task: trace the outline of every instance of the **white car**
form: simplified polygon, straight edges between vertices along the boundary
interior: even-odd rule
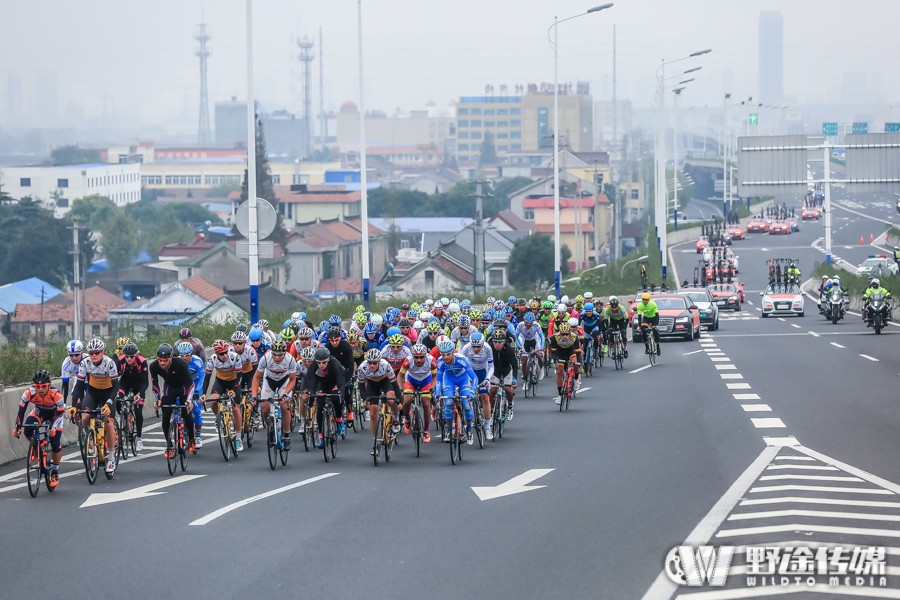
[[[803,317],[805,304],[804,298],[798,286],[792,285],[785,288],[780,286],[774,287],[770,285],[765,291],[760,293],[762,297],[762,317],[765,318],[771,315],[795,315]]]
[[[857,275],[868,277],[883,277],[889,275],[897,275],[900,269],[895,261],[886,255],[871,255],[857,267]]]

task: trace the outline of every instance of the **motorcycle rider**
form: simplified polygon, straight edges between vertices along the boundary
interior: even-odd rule
[[[869,321],[868,314],[868,306],[872,295],[878,293],[882,295],[885,300],[891,299],[891,295],[889,291],[881,286],[879,279],[873,278],[870,283],[870,286],[866,290],[863,297],[864,305],[862,313],[862,317],[864,321]]]
[[[791,261],[786,271],[787,279],[789,283],[800,284],[801,273],[800,269],[796,265],[794,261]]]
[[[820,312],[825,313],[827,309],[827,298],[833,289],[838,289],[840,292],[844,300],[848,294],[846,290],[842,287],[839,275],[835,275],[826,281],[822,289],[819,306],[820,308]]]

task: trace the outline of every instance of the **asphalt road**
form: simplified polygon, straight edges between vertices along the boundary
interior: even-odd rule
[[[287,466],[271,472],[261,444],[226,465],[211,437],[183,474],[169,478],[161,453],[163,439],[155,419],[147,424],[145,453],[121,464],[115,479],[88,486],[76,451],[68,450],[59,491],[29,499],[18,463],[0,468],[0,522],[4,523],[3,598],[42,596],[72,598],[152,598],[179,593],[196,599],[309,597],[320,592],[335,598],[641,598],[670,598],[679,592],[661,571],[669,549],[686,541],[719,545],[808,543],[887,546],[890,585],[875,591],[897,595],[900,527],[900,467],[892,458],[900,453],[900,413],[895,409],[900,328],[892,326],[878,338],[853,315],[833,326],[809,307],[805,318],[759,319],[759,292],[764,284],[766,257],[797,256],[805,272],[824,255],[810,245],[822,235],[821,224],[808,223],[791,236],[754,236],[736,244],[748,299],[741,313],[721,316],[720,330],[693,342],[665,341],[659,365],[650,369],[641,348],[633,346],[623,372],[608,365],[588,380],[567,414],[556,411],[553,384],[545,378],[535,399],[517,398],[515,417],[503,438],[482,449],[465,446],[462,464],[451,466],[447,446],[434,441],[417,460],[405,436],[391,463],[372,466],[369,434],[351,434],[338,445],[338,459],[326,465],[319,450],[305,453],[296,441]],[[679,597],[716,598],[743,597],[745,564],[741,555],[725,589],[683,588]],[[521,475],[534,489],[482,501],[472,487],[495,487]],[[887,226],[850,212],[837,242],[871,227],[875,236]],[[699,258],[689,244],[671,249],[682,279]],[[838,589],[827,597],[842,597],[868,589]],[[767,596],[782,593],[777,587],[753,593]]]

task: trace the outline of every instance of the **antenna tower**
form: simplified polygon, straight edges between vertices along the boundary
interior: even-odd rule
[[[314,56],[313,49],[315,44],[305,35],[302,40],[298,40],[297,43],[300,49],[299,59],[302,64],[302,73],[303,115],[304,119],[303,124],[303,137],[301,147],[301,155],[308,155],[311,149],[312,95],[311,72],[311,66]]]
[[[198,143],[201,147],[210,146],[211,140],[207,77],[207,60],[210,54],[207,44],[211,38],[206,30],[208,24],[200,23],[198,32],[194,35],[194,39],[199,42],[200,46],[195,55],[199,57],[200,73],[200,101],[198,135]]]

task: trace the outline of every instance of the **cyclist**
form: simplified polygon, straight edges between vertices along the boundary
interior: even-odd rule
[[[187,365],[194,387],[192,397],[192,410],[194,422],[194,437],[197,448],[202,448],[202,442],[201,429],[203,424],[202,411],[202,405],[206,395],[202,393],[205,375],[205,363],[197,356],[193,355],[193,346],[188,342],[184,341],[177,344],[175,349],[177,354]]]
[[[540,377],[543,378],[544,344],[544,337],[540,327],[536,322],[535,313],[527,312],[517,327],[516,332],[516,338],[517,346],[521,352],[521,361],[523,377],[526,381],[529,375],[527,363],[528,363],[528,354],[533,351],[536,351],[537,355]]]
[[[149,383],[148,374],[149,366],[145,358],[139,354],[137,345],[130,341],[123,345],[122,355],[117,358],[117,367],[120,374],[118,391],[116,401],[116,412],[121,412],[122,405],[121,403],[127,393],[133,393],[136,451],[143,450],[142,434],[143,424],[143,410],[146,393]]]
[[[191,329],[187,327],[185,327],[179,330],[179,341],[187,341],[191,343],[193,347],[193,354],[197,356],[206,363],[207,359],[204,346],[201,340],[193,336]]]
[[[607,346],[611,343],[611,333],[614,329],[618,329],[621,333],[621,337],[624,353],[624,358],[628,358],[627,343],[628,313],[620,304],[619,299],[615,296],[609,296],[609,303],[603,310],[602,316],[606,338],[605,342]]]
[[[323,408],[326,401],[331,402],[334,412],[339,435],[344,433],[346,425],[343,419],[342,394],[346,386],[347,372],[336,357],[332,356],[328,348],[321,347],[315,350],[315,365],[308,369],[309,392],[315,397],[317,426],[319,431],[317,445],[320,449],[324,446],[323,427]],[[338,396],[325,396],[328,394],[335,394]]]
[[[203,389],[207,389],[209,380],[215,370],[215,378],[209,396],[210,403],[214,414],[218,415],[218,398],[230,391],[237,396],[239,392],[238,384],[239,384],[238,374],[242,372],[243,363],[240,357],[224,340],[218,339],[213,342],[213,354],[206,360],[206,378]],[[242,416],[239,402],[233,402],[233,410],[235,431],[240,432],[242,428]],[[243,446],[239,436],[235,442],[236,451],[243,451]]]
[[[251,328],[247,335],[250,342],[250,347],[255,351],[258,360],[268,351],[270,346],[262,332],[262,330],[258,328]]]
[[[399,322],[398,326],[402,335],[405,337],[410,345],[414,344],[418,340],[418,335],[415,329],[411,325],[410,319],[406,317],[402,317]]]
[[[61,368],[62,392],[64,399],[68,400],[69,383],[72,378],[77,378],[77,374],[81,363],[87,355],[83,351],[83,343],[79,340],[72,340],[67,343],[66,347],[68,354],[67,358],[63,362]]]
[[[270,402],[279,401],[282,413],[282,429],[284,449],[290,451],[291,394],[295,386],[298,372],[298,365],[293,356],[287,354],[287,342],[282,339],[273,342],[271,349],[259,362],[251,384],[251,401],[255,404],[262,401],[262,416],[263,422],[267,422],[270,410]]]
[[[588,335],[594,342],[595,352],[606,353],[606,344],[602,341],[606,339],[604,322],[600,312],[595,312],[595,307],[592,302],[588,302],[583,305],[583,310],[580,315],[578,321],[587,337]]]
[[[347,411],[347,422],[352,423],[354,416],[352,412],[353,407],[351,401],[350,374],[354,373],[357,365],[354,356],[354,350],[349,341],[341,336],[347,334],[338,326],[331,325],[327,333],[327,348],[332,356],[338,361],[345,371],[345,385],[341,390],[343,404]],[[344,420],[340,420],[340,429],[345,426]]]
[[[49,439],[51,447],[51,456],[49,488],[56,488],[59,482],[59,467],[62,455],[61,442],[65,411],[65,398],[60,391],[52,387],[50,373],[46,370],[42,369],[34,372],[32,379],[32,386],[25,390],[20,399],[15,427],[12,433],[18,439],[24,427],[26,439],[31,440],[38,424],[48,421],[52,424],[49,434]],[[25,419],[25,413],[29,403],[34,404],[34,408],[31,414]]]
[[[379,350],[372,348],[366,351],[365,363],[361,364],[357,372],[357,383],[360,393],[366,400],[370,417],[370,427],[373,443],[377,435],[378,403],[381,393],[385,394],[386,399],[393,411],[393,425],[395,433],[399,433],[400,427],[397,413],[398,409],[396,401],[400,394],[399,388],[393,368],[382,356]]]
[[[112,355],[113,358],[117,360],[121,356],[123,347],[132,341],[129,337],[123,336],[117,338],[115,351]]]
[[[242,362],[242,375],[240,383],[240,387],[245,390],[249,390],[256,371],[259,359],[255,350],[252,345],[247,344],[248,336],[244,331],[236,330],[230,338],[232,346],[235,352],[240,358]],[[198,389],[198,393],[204,394],[204,390]],[[200,436],[198,434],[198,441]]]
[[[419,392],[424,414],[423,437],[423,443],[430,443],[431,439],[429,431],[431,420],[431,396],[434,380],[436,376],[436,368],[435,361],[423,344],[415,344],[411,350],[411,358],[406,359],[401,366],[398,379],[399,385],[403,391],[403,414],[407,415],[405,433],[410,433],[408,416],[414,393]]]
[[[394,333],[388,338],[387,343],[381,351],[382,357],[391,365],[396,377],[405,359],[411,358],[411,353],[409,347],[405,345],[405,338],[400,333]]]
[[[465,346],[470,340],[472,334],[471,319],[468,315],[462,314],[457,319],[457,325],[451,332],[449,338],[459,347]]]
[[[490,338],[493,356],[494,372],[491,381],[490,402],[486,414],[490,414],[489,409],[494,400],[499,385],[503,385],[507,399],[507,420],[513,420],[514,388],[516,381],[517,358],[514,345],[509,344],[508,336],[501,330],[495,330]]]
[[[559,325],[557,333],[550,339],[549,348],[552,360],[556,360],[556,382],[559,395],[556,400],[556,404],[560,404],[561,400],[563,380],[563,376],[566,362],[572,362],[577,365],[579,356],[583,353],[578,338],[573,333],[567,322],[564,322]],[[580,369],[575,368],[576,386],[580,378]]]
[[[355,331],[351,330],[348,334],[347,341],[351,348],[354,362],[357,369],[364,357],[366,347],[365,349],[361,340],[359,331]],[[353,372],[355,373],[355,368]]]
[[[119,384],[119,373],[115,360],[105,354],[106,346],[102,339],[94,338],[88,342],[86,348],[89,359],[81,361],[73,394],[73,408],[82,407],[85,411],[100,408],[103,414],[109,416],[114,406],[114,400]],[[113,419],[106,419],[104,426],[108,457],[106,465],[106,473],[113,474],[116,468],[115,448],[116,444],[115,428]],[[86,413],[82,415],[82,426],[88,428],[91,416]],[[75,411],[70,408],[70,415],[74,418]]]
[[[270,330],[269,326],[270,326],[269,322],[265,319],[260,319],[254,326],[262,331],[264,338],[266,341],[267,345],[271,346],[272,343],[277,337],[274,331]]]
[[[475,383],[482,403],[484,415],[491,415],[491,405],[493,397],[489,393],[489,388],[494,372],[494,353],[489,349],[484,348],[485,336],[479,332],[474,332],[471,336],[470,342],[461,348],[460,354],[468,360],[476,376]],[[488,440],[493,440],[492,423],[491,419],[486,419],[486,436]],[[506,339],[503,335],[505,344]]]
[[[176,404],[176,400],[181,400],[187,409],[184,413],[185,427],[190,440],[188,450],[192,452],[196,449],[194,437],[193,405],[192,401],[194,386],[187,364],[182,360],[172,360],[174,350],[170,344],[164,343],[157,348],[157,360],[151,363],[149,370],[157,407],[162,409],[162,423],[166,424],[170,422],[172,411]],[[163,427],[166,443],[165,457],[169,458],[173,457],[175,452],[168,425]],[[163,388],[159,388],[157,378],[161,378],[164,384]]]
[[[453,352],[455,347],[451,339],[441,340],[437,347],[442,359],[438,364],[436,375],[436,396],[444,399],[444,411],[445,425],[443,433],[443,442],[450,443],[450,429],[453,417],[453,395],[458,391],[461,398],[466,424],[467,443],[471,446],[474,442],[472,424],[474,413],[469,400],[475,395],[470,384],[477,377],[467,359]]]
[[[385,340],[385,337],[381,331],[379,326],[375,321],[371,321],[365,325],[362,341],[366,344],[368,348],[375,348],[380,349]]]
[[[430,352],[436,345],[436,340],[441,334],[441,328],[439,323],[435,321],[427,323],[425,330],[427,334],[420,337],[418,341],[426,347]]]
[[[636,311],[641,317],[641,326],[647,323],[648,329],[652,329],[652,334],[655,340],[657,349],[657,356],[661,355],[660,339],[657,327],[659,320],[659,315],[658,308],[655,302],[651,300],[651,294],[648,292],[643,292],[641,296],[641,302],[637,304]],[[646,336],[645,332],[645,353],[649,354],[649,341]]]

